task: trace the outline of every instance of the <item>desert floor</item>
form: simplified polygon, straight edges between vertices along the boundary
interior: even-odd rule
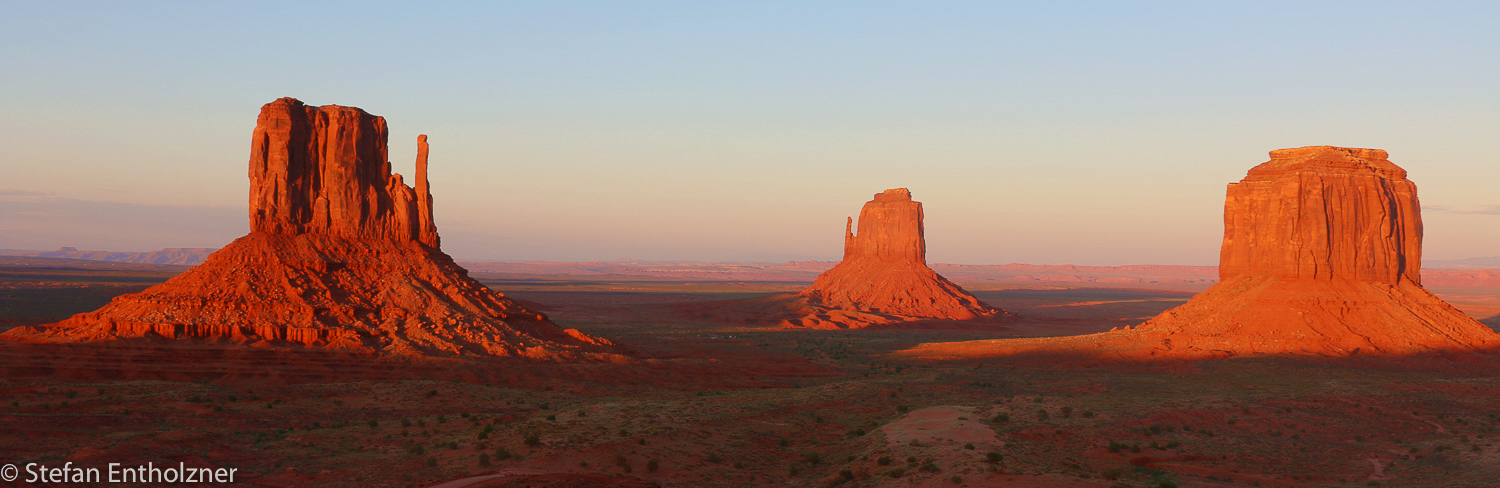
[[[921,330],[816,331],[739,327],[682,318],[683,306],[796,291],[806,283],[793,281],[613,280],[475,273],[482,281],[545,312],[561,325],[632,345],[639,360],[600,364],[532,364],[494,360],[400,361],[313,351],[162,340],[100,345],[0,345],[0,463],[90,466],[156,464],[239,468],[238,482],[252,486],[670,486],[1078,486],[1493,486],[1500,477],[1500,380],[1495,359],[1484,357],[1336,360],[1272,358],[1104,366],[1069,363],[1066,358],[936,362],[909,362],[893,354],[923,343],[1090,333],[1139,322],[1189,299],[1192,289],[966,284],[981,299],[1025,318],[1004,326],[931,326]],[[14,259],[0,265],[0,328],[51,322],[167,279],[185,267]],[[1432,290],[1493,327],[1500,312],[1500,289],[1436,287]]]

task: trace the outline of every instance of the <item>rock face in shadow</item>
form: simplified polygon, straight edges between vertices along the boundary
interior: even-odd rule
[[[101,309],[46,326],[16,328],[4,334],[6,338],[46,342],[85,342],[147,337],[174,339],[191,338],[266,346],[290,345],[400,356],[506,356],[539,359],[579,359],[613,357],[619,348],[607,341],[557,327],[543,315],[530,310],[475,281],[440,249],[426,176],[428,148],[425,135],[418,138],[417,188],[407,187],[386,161],[386,121],[356,108],[335,106],[312,107],[287,97],[263,106],[253,138],[250,165],[250,233],[211,255],[201,265],[141,293],[120,296]]]
[[[1225,233],[1221,251],[1220,282],[1185,303],[1132,328],[1085,336],[994,342],[990,349],[1010,352],[1069,352],[1109,358],[1199,358],[1282,354],[1328,356],[1379,355],[1406,356],[1491,350],[1500,346],[1500,335],[1424,289],[1419,282],[1422,227],[1415,186],[1382,150],[1318,146],[1272,151],[1271,160],[1250,170],[1242,181],[1228,185],[1225,209]],[[921,356],[942,356],[938,344],[910,353]]]
[[[807,316],[788,325],[844,328],[916,320],[962,320],[1010,317],[1008,313],[989,306],[929,268],[926,263],[922,203],[913,201],[907,188],[885,190],[865,204],[860,213],[857,234],[852,217],[846,226],[844,258],[838,265],[817,277],[813,285],[798,294],[808,307]]]

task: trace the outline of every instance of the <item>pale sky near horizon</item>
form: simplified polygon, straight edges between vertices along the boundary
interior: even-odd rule
[[[169,247],[219,247],[244,234],[250,137],[260,105],[286,95],[314,104],[354,105],[389,120],[393,166],[410,181],[417,133],[429,134],[437,223],[447,252],[459,258],[566,261],[617,259],[732,261],[837,260],[846,219],[883,188],[907,187],[925,205],[929,262],[978,264],[1217,264],[1225,188],[1275,149],[1323,144],[1386,149],[1421,190],[1427,260],[1500,255],[1500,28],[1500,2],[473,2],[421,4],[345,2],[0,2],[0,6],[0,249],[152,250]]]

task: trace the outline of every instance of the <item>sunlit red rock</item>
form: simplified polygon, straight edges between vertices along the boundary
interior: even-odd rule
[[[425,135],[418,138],[417,189],[405,185],[386,160],[386,120],[352,107],[312,107],[287,97],[263,106],[253,137],[250,164],[250,233],[211,255],[201,265],[141,293],[120,296],[101,309],[46,326],[17,328],[4,334],[7,338],[48,342],[84,342],[143,337],[188,338],[272,346],[298,344],[308,347],[405,356],[509,356],[542,359],[595,357],[614,353],[618,348],[607,341],[557,327],[547,319],[475,281],[440,249],[426,176],[428,147]]]
[[[860,213],[857,234],[852,217],[846,226],[844,259],[837,265],[819,276],[812,285],[798,294],[810,309],[809,316],[791,325],[830,327],[857,327],[872,324],[928,319],[945,320],[967,320],[979,318],[1006,317],[1010,315],[982,302],[969,293],[930,269],[926,262],[922,203],[913,201],[907,188],[885,190],[865,204]]]
[[[987,345],[992,352],[1054,351],[1123,358],[1156,357],[1192,358],[1276,354],[1343,356],[1366,354],[1403,355],[1490,350],[1500,345],[1500,335],[1428,292],[1420,284],[1422,223],[1415,186],[1382,150],[1318,146],[1272,151],[1271,160],[1250,170],[1242,181],[1228,185],[1219,283],[1185,303],[1133,328],[1086,336],[994,342]],[[910,353],[936,357],[974,348],[932,344]]]

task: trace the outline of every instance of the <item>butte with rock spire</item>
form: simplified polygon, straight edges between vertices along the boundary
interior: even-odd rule
[[[440,249],[427,176],[428,143],[425,135],[418,137],[415,190],[392,172],[387,156],[388,131],[385,119],[351,106],[307,106],[296,99],[281,98],[262,107],[251,143],[249,212],[250,233],[209,256],[202,264],[144,292],[119,296],[103,308],[50,325],[15,328],[2,335],[11,340],[45,342],[89,342],[139,338],[191,339],[265,346],[292,346],[409,357],[500,356],[539,359],[583,359],[616,355],[619,348],[608,341],[558,327],[549,320],[477,282]]]
[[[796,294],[682,306],[684,318],[797,328],[838,329],[879,328],[900,328],[905,324],[921,323],[924,328],[952,326],[961,321],[976,323],[998,323],[1014,318],[1011,313],[989,306],[927,266],[922,204],[912,200],[909,190],[899,187],[879,193],[860,210],[857,228],[852,217],[847,220],[843,261],[819,276],[812,285]]]
[[[1352,356],[1356,355],[1407,356],[1435,353],[1487,351],[1500,346],[1500,335],[1422,288],[1420,278],[1422,226],[1416,188],[1403,169],[1390,162],[1384,150],[1317,146],[1271,151],[1270,160],[1251,169],[1242,181],[1228,184],[1218,283],[1185,303],[1132,328],[1082,336],[922,345],[904,353],[916,356],[994,356],[1033,352],[1071,353],[1102,358],[1135,359],[1156,357],[1189,359],[1265,355]]]

